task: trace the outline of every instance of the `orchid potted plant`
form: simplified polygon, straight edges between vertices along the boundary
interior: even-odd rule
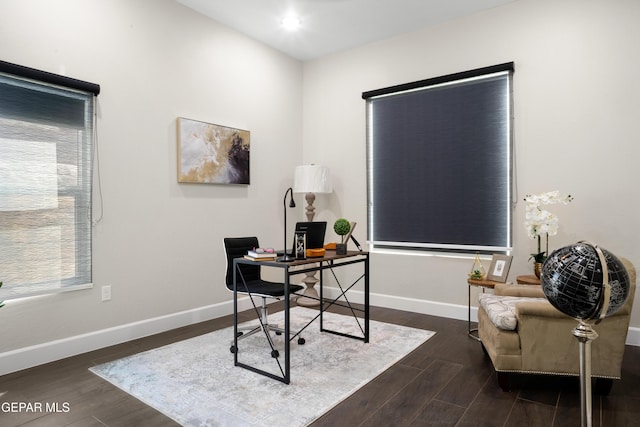
[[[523,199],[526,203],[525,208],[525,226],[528,236],[532,239],[537,239],[537,252],[531,254],[530,260],[533,259],[535,263],[539,265],[536,269],[536,275],[540,275],[538,269],[546,259],[549,254],[548,243],[548,239],[549,235],[553,236],[558,233],[558,225],[559,221],[557,216],[543,208],[543,206],[560,203],[567,204],[573,200],[572,195],[563,195],[558,190],[549,192],[532,195],[528,195]],[[541,245],[541,236],[545,236],[545,250],[543,251]]]

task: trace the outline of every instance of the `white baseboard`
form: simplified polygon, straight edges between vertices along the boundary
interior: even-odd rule
[[[458,305],[404,297],[393,296],[382,294],[370,293],[370,305],[374,306],[413,312],[459,320],[467,320],[468,316],[468,309],[466,305],[462,306]],[[364,304],[364,292],[357,290],[352,290],[348,293],[350,302]],[[339,289],[326,287],[324,290],[325,297],[334,298],[339,295]],[[471,316],[472,321],[477,321],[477,310],[472,307]]]
[[[448,304],[426,300],[420,300],[409,298],[380,294],[370,293],[370,305],[375,306],[413,312],[435,316],[467,321],[469,316],[468,307],[464,305]],[[640,346],[640,328],[633,327],[629,327],[627,335],[626,344],[634,346]],[[358,303],[364,303],[363,292],[355,290],[349,293],[350,301]],[[338,289],[329,288],[324,291],[330,298],[339,295]],[[470,317],[472,322],[477,322],[477,307],[471,307]]]
[[[630,327],[628,331],[626,342],[627,345],[640,346],[640,328],[632,327]]]
[[[233,313],[232,301],[198,308],[97,331],[6,352],[0,354],[0,376],[65,358],[177,328],[224,316]],[[468,311],[467,305],[448,304],[425,300],[371,293],[370,305],[460,320],[467,320]],[[640,328],[631,327],[628,332],[627,345],[640,346]],[[363,293],[359,291],[350,291],[350,301],[357,303],[364,303]],[[240,311],[252,307],[247,297],[238,300]],[[324,292],[330,298],[338,295],[338,289],[327,288]],[[471,307],[471,321],[477,321],[477,308]]]
[[[175,313],[106,329],[5,352],[0,354],[0,375],[3,375],[80,354],[181,327],[228,315],[233,313],[233,304],[231,300],[226,302]],[[238,298],[239,311],[251,308],[251,304],[248,298]]]

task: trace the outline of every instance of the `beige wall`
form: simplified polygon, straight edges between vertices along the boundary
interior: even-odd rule
[[[516,275],[532,273],[528,255],[535,251],[535,242],[525,234],[523,197],[527,194],[558,190],[572,194],[576,198],[569,206],[552,206],[560,219],[560,234],[551,238],[550,247],[557,248],[586,238],[640,266],[640,245],[638,241],[638,213],[640,209],[638,161],[640,157],[640,86],[638,82],[640,58],[637,54],[637,42],[640,38],[640,2],[629,0],[600,1],[590,0],[520,0],[511,4],[437,26],[306,63],[304,70],[304,159],[319,159],[333,169],[338,185],[330,205],[335,214],[366,224],[366,154],[365,103],[361,98],[361,92],[506,62],[514,61],[515,152],[518,198],[513,217],[514,260],[509,279],[514,280]],[[372,290],[374,303],[466,318],[467,288],[465,279],[474,259],[377,253],[372,256]],[[635,309],[631,326],[640,327],[640,308]],[[359,240],[365,240],[364,226],[355,232]],[[420,188],[415,188],[415,196],[420,197]]]
[[[0,353],[32,346],[229,301],[230,293],[223,289],[224,260],[222,237],[253,234],[272,244],[282,241],[282,196],[292,181],[293,169],[301,159],[302,115],[302,63],[217,24],[171,0],[55,0],[7,0],[0,3],[0,59],[101,84],[98,101],[98,121],[101,191],[95,190],[96,216],[101,204],[105,215],[94,228],[93,289],[21,301],[9,301],[0,313]],[[251,130],[251,186],[191,185],[177,183],[176,117],[184,117]],[[112,285],[112,301],[101,303],[101,285]]]
[[[366,224],[365,113],[363,91],[509,61],[515,61],[515,140],[519,197],[514,216],[515,258],[510,277],[531,271],[527,259],[535,244],[524,233],[522,197],[528,193],[558,189],[575,195],[574,203],[555,209],[561,220],[561,233],[550,241],[554,248],[586,238],[640,265],[640,247],[637,243],[638,181],[640,90],[637,77],[640,66],[636,43],[640,38],[640,3],[633,0],[523,0],[473,16],[303,64],[205,18],[170,0],[3,0],[0,6],[0,50],[3,60],[99,83],[98,111],[101,193],[96,189],[95,205],[104,207],[104,218],[94,228],[94,289],[9,303],[0,312],[0,358],[3,371],[29,366],[26,356],[41,349],[53,358],[67,356],[73,343],[85,341],[78,351],[140,336],[151,319],[148,333],[175,326],[174,317],[185,323],[228,312],[230,295],[222,289],[223,261],[222,236],[252,234],[276,247],[282,239],[282,198],[297,164],[314,162],[332,168],[335,193],[317,197],[317,218],[331,221],[340,215],[359,222],[355,235],[364,242]],[[372,303],[466,319],[466,280],[473,258],[374,253],[372,257]],[[251,130],[251,186],[204,186],[176,184],[176,119],[178,115]],[[112,285],[112,301],[100,302],[100,287]],[[636,308],[631,326],[640,328],[640,315]],[[301,199],[296,216],[303,216]]]

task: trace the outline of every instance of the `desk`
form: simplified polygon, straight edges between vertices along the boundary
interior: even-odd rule
[[[484,288],[488,288],[493,289],[499,282],[490,280],[482,279],[474,279],[468,278],[467,283],[468,281],[468,336],[479,341],[481,339],[472,332],[478,332],[477,328],[472,329],[471,326],[471,286],[481,287],[484,292]]]
[[[349,251],[344,255],[337,255],[335,251],[327,250],[324,257],[316,257],[290,262],[262,261],[254,261],[243,258],[235,258],[233,262],[234,318],[234,345],[237,350],[234,353],[234,365],[244,368],[288,384],[290,383],[290,341],[315,320],[320,317],[320,331],[369,342],[369,252]],[[281,376],[254,367],[238,361],[239,350],[238,341],[238,315],[237,298],[238,280],[243,280],[239,271],[239,264],[258,264],[263,267],[283,268],[285,289],[284,304],[284,367],[280,364],[279,357],[274,358],[279,368]],[[306,273],[313,271],[320,271],[320,306],[319,313],[293,337],[290,336],[290,280],[292,276]],[[359,325],[363,336],[352,335],[323,328],[323,312],[334,305],[348,307]],[[364,272],[350,285],[344,288],[332,270],[352,264],[362,264]],[[324,270],[330,270],[340,290],[340,294],[333,300],[325,301],[323,296],[324,286],[323,274]],[[362,280],[364,281],[364,310],[352,306],[345,294]],[[356,312],[364,313],[364,320],[357,317]],[[363,321],[364,325],[359,322]]]

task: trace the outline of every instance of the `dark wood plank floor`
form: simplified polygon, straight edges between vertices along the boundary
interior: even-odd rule
[[[512,378],[513,391],[506,393],[499,389],[490,360],[484,355],[478,342],[467,337],[467,322],[408,312],[372,307],[370,316],[376,320],[436,331],[436,335],[395,365],[313,423],[313,427],[332,426],[580,426],[580,400],[578,379],[535,376],[516,376]],[[54,427],[59,426],[175,426],[173,421],[88,371],[91,366],[233,325],[231,315],[62,360],[56,362],[0,377],[0,426]],[[628,347],[625,352],[622,380],[614,382],[611,393],[607,397],[593,396],[593,426],[640,426],[640,347]],[[16,413],[8,404],[58,404],[58,412],[49,413],[31,412]]]

